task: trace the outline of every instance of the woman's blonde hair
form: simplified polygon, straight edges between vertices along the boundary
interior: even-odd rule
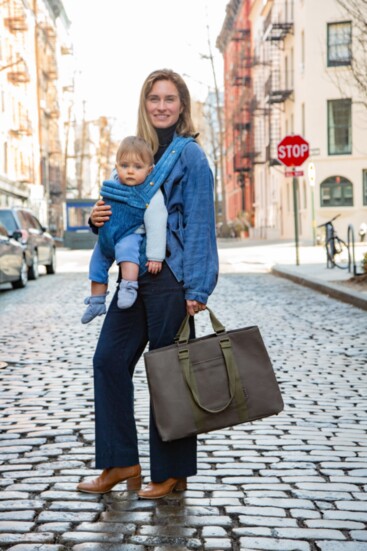
[[[177,89],[182,107],[182,111],[179,117],[176,129],[177,134],[185,136],[194,136],[196,132],[194,126],[191,116],[191,100],[188,88],[184,80],[180,75],[169,69],[161,69],[153,72],[147,77],[141,89],[138,113],[137,135],[145,139],[152,147],[154,153],[157,152],[159,145],[157,134],[152,124],[149,119],[146,108],[146,100],[155,82],[162,80],[167,80],[173,83]]]
[[[154,157],[153,152],[151,147],[147,141],[140,137],[136,136],[129,136],[124,138],[120,144],[116,154],[116,163],[125,158],[137,158],[150,166],[154,164]]]

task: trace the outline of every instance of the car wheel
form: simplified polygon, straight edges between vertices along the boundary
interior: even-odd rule
[[[28,266],[27,266],[25,258],[23,258],[21,269],[20,277],[19,280],[15,281],[12,282],[12,287],[15,289],[23,288],[27,285],[28,281]]]
[[[32,265],[29,267],[28,276],[29,279],[32,280],[38,279],[39,275],[39,270],[38,255],[36,251],[35,250],[32,259]]]
[[[55,249],[52,249],[51,255],[51,259],[50,264],[46,265],[46,273],[51,275],[56,273],[56,253]]]

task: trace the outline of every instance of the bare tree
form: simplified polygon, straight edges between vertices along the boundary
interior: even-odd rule
[[[353,36],[350,68],[354,83],[359,93],[358,101],[362,103],[367,110],[367,0],[337,0],[337,2],[343,9],[347,18],[352,21],[353,32]],[[339,88],[344,89],[346,81],[343,86],[343,82],[339,82]]]

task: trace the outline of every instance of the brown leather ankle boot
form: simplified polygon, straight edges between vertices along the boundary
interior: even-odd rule
[[[161,483],[150,482],[146,487],[138,492],[139,498],[146,499],[158,499],[164,497],[168,495],[174,491],[182,491],[186,490],[187,486],[187,478],[170,478],[165,481]]]
[[[142,479],[141,474],[141,468],[139,464],[134,466],[126,467],[116,467],[104,469],[100,476],[91,481],[81,483],[77,485],[77,490],[88,493],[103,494],[108,492],[117,484],[121,482],[127,481],[127,491],[138,490],[141,488],[141,483]]]

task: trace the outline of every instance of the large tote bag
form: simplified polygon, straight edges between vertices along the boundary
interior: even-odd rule
[[[265,346],[258,327],[256,326],[227,331],[211,310],[207,308],[215,334],[189,340],[189,315],[185,318],[176,336],[174,344],[145,353],[144,358],[147,377],[156,425],[163,441],[169,441],[264,418],[281,412],[284,406],[280,390]]]

